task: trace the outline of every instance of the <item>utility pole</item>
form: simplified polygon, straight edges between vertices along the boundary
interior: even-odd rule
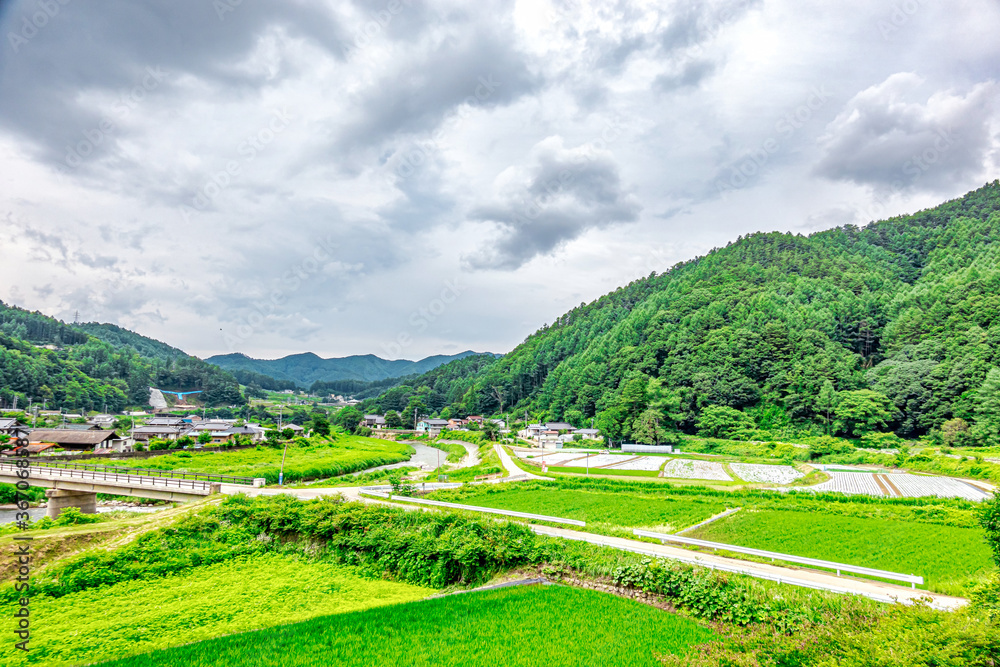
[[[285,458],[287,453],[288,441],[286,441],[284,447],[282,460],[280,469],[279,474],[279,486],[283,486],[283,469]]]

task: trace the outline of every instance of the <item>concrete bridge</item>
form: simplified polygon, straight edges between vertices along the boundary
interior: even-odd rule
[[[31,486],[47,488],[48,507],[47,516],[56,518],[63,508],[76,507],[86,513],[96,513],[97,493],[182,502],[199,499],[220,491],[223,484],[236,489],[247,489],[264,485],[264,479],[157,470],[122,468],[74,463],[46,463],[32,462],[27,468],[7,463],[0,463],[0,483],[14,484],[26,482]],[[28,471],[27,478],[23,474],[24,469]]]

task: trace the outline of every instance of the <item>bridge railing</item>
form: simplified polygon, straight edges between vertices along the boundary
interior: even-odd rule
[[[30,461],[30,467],[38,468],[85,471],[96,473],[108,473],[148,477],[209,482],[229,484],[254,486],[254,478],[205,473],[197,473],[127,467],[111,466],[71,462],[52,462]]]
[[[171,489],[200,491],[207,494],[212,492],[214,482],[174,478],[155,477],[108,471],[79,470],[70,468],[50,468],[39,466],[32,466],[35,470],[33,475],[38,479],[76,479],[88,482],[107,482],[114,485],[121,485],[154,487],[158,489]],[[0,464],[0,472],[17,472],[19,467],[8,464]]]

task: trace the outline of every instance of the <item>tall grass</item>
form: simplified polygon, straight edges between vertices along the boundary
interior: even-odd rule
[[[233,667],[363,667],[397,665],[499,666],[508,667],[611,665],[623,667],[656,666],[658,655],[682,653],[715,635],[692,621],[632,601],[597,592],[563,587],[532,586],[471,593],[318,619],[254,633],[231,636],[106,664],[105,667]]]
[[[235,633],[331,614],[426,598],[433,590],[409,584],[361,578],[350,568],[271,554],[240,558],[152,581],[130,581],[71,594],[58,598],[36,597],[31,601],[32,637],[29,655],[15,649],[11,640],[0,643],[0,664],[7,666],[34,664],[54,667],[117,658]],[[7,603],[0,612],[9,619],[15,607]]]

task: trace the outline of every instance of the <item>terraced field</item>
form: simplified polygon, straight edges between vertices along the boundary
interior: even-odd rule
[[[721,481],[733,481],[721,463],[695,460],[671,459],[664,466],[661,476],[669,478],[698,479]]]
[[[388,665],[502,666],[507,667],[610,665],[625,667],[657,667],[659,655],[685,653],[694,645],[714,639],[714,634],[691,620],[629,600],[602,593],[559,586],[527,586],[456,595],[375,610],[324,617],[302,623],[221,638],[106,664],[103,667],[248,667],[366,667]]]
[[[736,475],[747,482],[762,483],[788,484],[806,475],[791,466],[781,465],[770,465],[735,463],[731,463],[730,467]]]
[[[596,524],[629,528],[641,527],[668,532],[673,532],[695,524],[723,511],[727,506],[723,501],[683,498],[664,498],[638,494],[593,492],[572,489],[538,488],[525,490],[511,488],[499,493],[488,493],[462,494],[459,498],[448,492],[432,493],[428,498],[472,505],[554,516],[587,521],[589,530],[594,530]],[[630,536],[631,531],[623,531]]]
[[[690,537],[807,557],[925,576],[929,590],[963,596],[967,585],[992,566],[989,550],[979,528],[965,528],[907,521],[852,517],[820,513],[777,510],[741,511],[685,535]]]
[[[830,480],[814,486],[802,488],[819,492],[836,492],[852,495],[864,495],[898,497],[923,497],[962,498],[968,500],[979,501],[989,498],[987,492],[970,483],[950,478],[900,473],[880,474],[869,472],[844,472],[829,469]]]

